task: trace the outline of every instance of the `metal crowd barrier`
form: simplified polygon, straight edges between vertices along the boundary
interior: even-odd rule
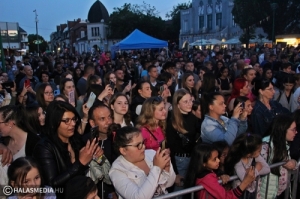
[[[298,179],[300,183],[299,173],[299,169],[300,159],[298,162],[298,169],[294,170],[288,170],[288,182],[287,187],[285,193],[285,199],[296,199],[298,181]],[[191,199],[194,199],[195,197],[195,193],[205,188],[202,187],[204,186],[196,186],[182,190],[174,192],[154,198],[157,199],[166,199],[179,197],[187,194],[191,194]],[[280,162],[278,163],[277,163],[270,165],[270,168],[275,168],[283,165],[287,162]],[[235,175],[230,177],[230,181],[232,181],[237,179],[239,178]],[[267,185],[266,192],[266,197],[267,197],[268,186]],[[267,175],[268,177],[267,182],[269,182],[269,175]],[[222,182],[221,180],[217,181],[221,184]],[[269,199],[268,198],[264,198],[267,199]],[[292,184],[293,186],[290,185]]]

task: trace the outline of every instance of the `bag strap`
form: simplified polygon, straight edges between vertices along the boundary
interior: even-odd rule
[[[144,126],[144,127],[151,135],[157,142],[158,140],[154,135],[148,128]]]
[[[277,99],[276,100],[278,103],[281,97],[282,93],[279,89],[279,93],[280,93]]]

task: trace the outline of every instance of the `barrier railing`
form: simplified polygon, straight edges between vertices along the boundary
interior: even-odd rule
[[[297,189],[298,179],[300,180],[298,176],[299,174],[299,168],[295,170],[288,170],[288,184],[285,193],[285,199],[289,199],[289,195],[291,195],[291,199],[296,199]],[[191,199],[194,199],[194,195],[196,191],[197,192],[205,188],[202,186],[196,186],[182,190],[174,192],[154,198],[157,199],[165,199],[174,198],[188,194],[191,194]],[[281,162],[277,163],[270,165],[270,168],[275,168],[283,165],[287,163],[285,162]],[[232,181],[238,179],[238,176],[234,175],[236,176],[231,176],[229,181]],[[267,184],[269,184],[269,174],[268,177]],[[217,181],[221,184],[222,182],[221,180]],[[291,191],[291,181],[293,185]],[[298,160],[298,168],[299,166],[300,160],[299,162]],[[268,185],[267,188],[266,190],[268,190]],[[291,176],[293,177],[291,180]],[[267,192],[266,195],[267,197]]]

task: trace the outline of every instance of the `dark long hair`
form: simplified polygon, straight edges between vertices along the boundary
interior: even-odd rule
[[[287,131],[291,125],[295,121],[291,115],[283,114],[281,114],[276,116],[273,120],[271,125],[267,132],[270,136],[270,140],[273,144],[273,148],[272,148],[274,156],[271,162],[272,164],[287,160],[288,156],[288,151],[286,147],[286,135]],[[272,173],[279,176],[280,174],[279,167],[271,169]]]
[[[260,136],[255,134],[245,133],[240,135],[239,135],[234,141],[230,148],[227,156],[225,160],[224,167],[225,173],[229,175],[234,175],[234,168],[237,163],[243,158],[250,154],[254,153],[262,144],[262,140]]]
[[[190,162],[188,167],[188,171],[186,176],[184,185],[186,189],[187,188],[195,186],[196,179],[204,173],[208,171],[207,170],[205,166],[204,168],[204,164],[207,163],[212,154],[213,151],[217,151],[217,150],[214,145],[208,144],[198,144],[193,151]]]
[[[37,88],[36,95],[36,99],[38,103],[42,108],[44,110],[46,110],[47,106],[44,98],[44,92],[47,86],[50,86],[52,90],[52,88],[51,85],[48,83],[43,83]]]
[[[26,118],[24,118],[28,124],[29,131],[33,133],[38,134],[43,133],[43,127],[40,125],[38,111],[39,108],[43,108],[41,106],[34,104],[33,105],[27,106],[26,107]]]
[[[61,124],[61,120],[65,112],[72,112],[78,120],[76,123],[74,133],[69,139],[71,145],[75,153],[76,157],[78,157],[79,153],[80,148],[81,149],[82,145],[81,141],[79,137],[79,133],[77,131],[78,127],[80,123],[80,117],[76,110],[72,105],[67,102],[59,101],[52,101],[47,108],[47,112],[45,120],[45,127],[46,131],[45,132],[50,140],[59,148],[59,150],[63,152],[66,151],[64,144],[60,138],[59,138],[57,130]],[[65,157],[68,158],[70,157]]]
[[[9,183],[12,187],[13,184],[11,183],[14,182],[14,187],[19,187],[23,185],[23,183],[25,180],[28,173],[32,168],[36,168],[39,172],[41,171],[39,166],[36,160],[31,157],[20,157],[11,163],[11,164],[8,168],[7,174],[9,179]],[[42,175],[40,175],[41,181],[41,187],[43,187],[43,180]]]

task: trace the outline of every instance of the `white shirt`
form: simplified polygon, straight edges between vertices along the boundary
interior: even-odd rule
[[[166,188],[172,186],[175,181],[176,176],[171,163],[170,172],[163,171],[158,167],[153,165],[153,158],[156,152],[153,150],[145,150],[145,160],[150,169],[148,176],[144,174],[145,172],[130,162],[129,162],[121,155],[115,160],[109,172],[109,175],[117,193],[118,193],[120,199],[150,199],[158,193],[158,195],[167,194]]]

